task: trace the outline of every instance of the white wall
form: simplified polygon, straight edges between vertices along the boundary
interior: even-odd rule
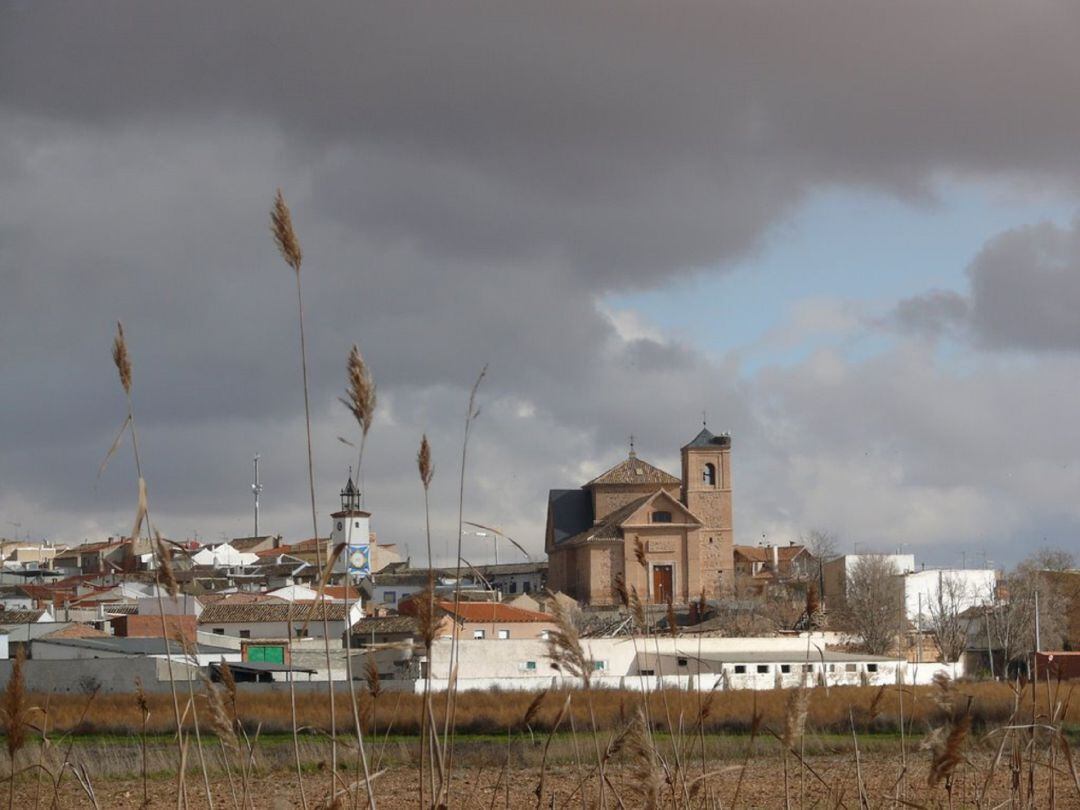
[[[610,638],[581,640],[586,656],[602,663],[602,669],[593,672],[593,682],[598,688],[653,689],[659,681],[678,688],[761,689],[817,684],[823,676],[828,685],[894,684],[900,676],[904,683],[930,683],[935,672],[944,668],[953,678],[963,674],[962,665],[922,664],[917,666],[889,660],[825,662],[824,671],[817,648],[834,634],[814,634],[813,638],[798,636],[791,637],[674,639],[668,638]],[[545,689],[552,684],[576,685],[578,681],[552,669],[548,643],[540,640],[463,640],[459,641],[457,656],[459,690],[478,690],[492,688],[523,690]],[[698,671],[693,658],[702,655],[739,652],[759,654],[771,652],[789,660],[793,652],[803,659],[800,663],[785,661],[790,671],[783,673],[780,662],[748,661],[744,673],[735,673],[735,662],[711,665],[719,672]],[[642,678],[636,671],[639,658],[652,657],[658,653],[663,656],[688,657],[690,664],[682,673],[656,672],[655,676]],[[450,641],[440,640],[433,645],[431,669],[433,686],[438,690],[448,687],[450,668]],[[758,664],[768,667],[766,672],[757,672]]]
[[[971,607],[984,604],[990,599],[996,585],[996,572],[991,569],[931,569],[911,573],[904,577],[906,611],[909,619],[915,621],[921,612],[924,628],[928,625],[931,615],[931,604],[936,604],[940,583],[945,582],[946,591],[948,595],[949,581],[955,581],[963,591],[959,607],[961,612]]]

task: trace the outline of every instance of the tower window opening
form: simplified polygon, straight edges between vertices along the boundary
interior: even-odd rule
[[[672,523],[672,513],[669,511],[654,511],[651,516],[651,522],[656,523]]]
[[[714,465],[710,463],[705,463],[703,470],[703,483],[708,486],[715,486],[716,482],[716,469]]]

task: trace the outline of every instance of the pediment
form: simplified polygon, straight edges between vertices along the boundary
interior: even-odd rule
[[[664,490],[659,490],[647,499],[624,520],[620,524],[620,528],[630,528],[657,527],[666,525],[693,526],[701,526],[705,524],[676,498]],[[669,512],[672,519],[668,522],[654,522],[652,518],[653,513],[658,511]]]

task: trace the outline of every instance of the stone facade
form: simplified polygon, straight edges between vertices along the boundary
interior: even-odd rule
[[[549,497],[546,548],[549,558],[548,587],[555,591],[562,591],[585,604],[602,605],[615,602],[614,584],[619,576],[645,601],[687,603],[704,593],[707,598],[716,598],[733,577],[732,532],[731,439],[704,430],[682,449],[682,478],[677,478],[640,459],[632,451],[627,459],[577,490],[553,490]]]

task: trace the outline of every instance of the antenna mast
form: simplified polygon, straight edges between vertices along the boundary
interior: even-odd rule
[[[259,465],[260,455],[256,454],[253,459],[254,471],[254,480],[251,487],[254,497],[254,537],[259,537],[259,517],[260,493],[264,490],[259,478]]]

